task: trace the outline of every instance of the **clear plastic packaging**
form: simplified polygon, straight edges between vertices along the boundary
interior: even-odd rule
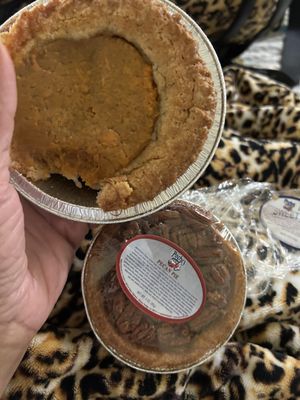
[[[276,191],[270,183],[258,183],[244,178],[243,180],[228,181],[216,186],[186,192],[181,198],[207,208],[226,225],[236,239],[244,259],[247,275],[248,298],[261,296],[268,291],[273,279],[284,279],[289,272],[300,269],[300,190],[289,190],[281,192]]]
[[[170,373],[190,368],[204,362],[229,340],[240,321],[246,298],[246,275],[243,261],[236,243],[227,227],[204,208],[185,201],[176,201],[164,209],[156,213],[131,222],[103,226],[92,245],[86,258],[82,279],[82,287],[86,310],[93,330],[103,345],[115,356],[132,367],[150,372]]]

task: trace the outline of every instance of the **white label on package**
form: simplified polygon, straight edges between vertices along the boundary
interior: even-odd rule
[[[139,235],[128,241],[119,254],[117,262],[117,272],[119,281],[122,288],[129,299],[139,308],[144,312],[151,316],[162,320],[182,322],[197,316],[205,302],[205,286],[203,278],[199,268],[193,259],[182,249],[172,242],[159,236],[149,235]]]
[[[291,197],[283,196],[275,200],[270,200],[263,205],[261,209],[261,218],[263,223],[270,231],[273,236],[285,244],[295,248],[300,249],[300,199]]]

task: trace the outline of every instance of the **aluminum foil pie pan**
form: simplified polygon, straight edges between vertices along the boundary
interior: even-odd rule
[[[78,221],[103,224],[129,221],[157,211],[177,198],[196,182],[208,166],[216,150],[222,134],[225,118],[226,101],[225,92],[225,85],[222,70],[216,54],[211,44],[206,36],[196,23],[183,11],[168,0],[161,0],[166,4],[170,12],[182,15],[182,21],[197,41],[199,45],[199,53],[210,72],[213,80],[216,94],[216,110],[213,123],[203,147],[197,159],[175,183],[160,193],[151,201],[143,202],[127,209],[107,212],[96,206],[96,198],[97,192],[88,188],[78,189],[74,183],[60,176],[55,175],[46,181],[33,182],[15,170],[11,170],[11,182],[24,197],[38,206],[52,213],[65,218]],[[21,10],[0,26],[0,31],[6,31],[20,13],[39,4],[48,2],[46,0],[37,0]]]
[[[198,366],[209,360],[218,350],[228,342],[239,324],[245,305],[247,287],[245,266],[238,245],[231,233],[224,224],[204,208],[186,201],[175,201],[160,211],[136,220],[120,224],[102,225],[87,253],[82,273],[82,291],[86,312],[92,329],[99,342],[115,357],[130,367],[150,373],[175,373]]]

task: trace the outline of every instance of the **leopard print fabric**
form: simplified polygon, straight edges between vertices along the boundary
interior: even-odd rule
[[[237,17],[243,0],[171,0],[177,5],[190,15],[200,26],[209,37],[213,40],[220,38],[230,27]],[[230,43],[235,43],[240,44],[248,42],[267,26],[277,6],[278,0],[256,0],[250,15],[239,32],[230,39]],[[32,3],[32,0],[0,0],[0,8],[2,5],[3,11],[0,15],[0,24],[11,15],[26,5]]]
[[[205,33],[212,39],[217,38],[229,28],[236,17],[242,0],[234,0],[230,1],[224,0],[211,1],[191,0],[180,0],[176,1],[172,1],[182,8],[187,13],[192,16],[194,20],[198,23]]]
[[[260,75],[251,73],[245,69],[232,67],[225,70],[225,76],[227,91],[227,109],[225,129],[218,149],[210,165],[201,179],[197,182],[196,187],[214,185],[221,181],[239,178],[248,177],[255,181],[273,183],[277,189],[288,188],[298,188],[300,183],[300,161],[299,157],[300,145],[300,97],[288,88]]]
[[[248,234],[246,244],[236,224],[236,238],[255,255],[254,261],[249,262],[248,275],[255,288],[260,290],[253,297],[249,291],[244,314],[239,328],[230,342],[221,349],[210,361],[195,369],[178,374],[166,375],[147,374],[124,366],[108,353],[99,343],[91,331],[84,309],[81,291],[81,270],[86,252],[97,230],[90,232],[77,251],[66,287],[47,322],[35,337],[6,391],[4,400],[58,400],[113,399],[132,400],[145,399],[168,400],[218,400],[222,399],[239,400],[277,400],[281,399],[294,400],[300,398],[300,296],[299,271],[288,269],[283,278],[269,275],[267,280],[258,265],[261,256],[267,254],[264,262],[273,267],[280,264],[280,248],[275,252],[277,244],[271,244],[263,232],[254,236]],[[257,181],[272,183],[272,189],[290,189],[299,187],[300,163],[300,120],[299,97],[284,86],[243,69],[230,68],[225,71],[228,100],[225,130],[214,158],[205,173],[193,188],[196,190],[228,180],[247,178]],[[240,4],[240,0],[226,1],[202,1],[184,0],[179,3],[203,25],[209,34],[219,33],[219,26],[226,29],[230,26]],[[0,0],[0,17],[2,21],[27,2],[16,0]],[[227,222],[233,226],[239,214],[234,213],[228,216]],[[245,184],[242,190],[244,195],[250,187]],[[261,192],[270,193],[268,184]],[[216,15],[220,20],[214,22]],[[266,249],[261,247],[264,242]]]
[[[233,37],[229,42],[232,43],[241,44],[250,41],[266,27],[269,23],[275,11],[277,6],[278,0],[272,0],[274,1],[266,0],[256,0],[252,10],[248,18],[241,28],[238,34]]]
[[[95,234],[96,230],[90,232],[76,253],[72,270],[62,295],[47,322],[33,340],[6,392],[5,399],[77,400],[94,399],[161,399],[206,400],[233,399],[295,400],[300,397],[300,334],[299,330],[300,314],[300,282],[299,271],[287,268],[283,277],[274,275],[274,267],[282,265],[280,252],[261,230],[257,235],[246,234],[249,255],[255,255],[248,268],[248,274],[256,293],[249,292],[243,317],[239,328],[230,342],[221,349],[210,361],[195,369],[178,374],[164,375],[147,374],[122,365],[101,346],[92,333],[85,314],[80,283],[82,265],[87,250]],[[261,201],[271,194],[270,186],[287,191],[298,186],[300,170],[299,125],[298,110],[300,99],[285,87],[246,70],[230,68],[225,71],[228,99],[228,108],[225,132],[215,156],[205,174],[194,186],[194,190],[207,191],[203,186],[211,186],[229,179],[251,178],[255,180],[269,182],[262,185],[259,193],[254,196],[257,206],[251,201],[244,207],[247,219],[250,208],[257,210]],[[227,216],[227,222],[236,228],[237,239],[246,246],[235,219],[242,217],[238,208]],[[255,111],[261,103],[268,111],[268,123],[271,128],[278,125],[278,129],[267,130],[264,118],[258,119]],[[240,200],[253,196],[253,188],[248,180],[242,180]],[[272,273],[267,275],[259,268],[267,263]],[[266,132],[267,140],[261,133]],[[233,192],[235,183],[230,185]],[[253,220],[258,217],[253,213]]]
[[[195,20],[209,37],[213,40],[220,38],[231,26],[237,17],[243,0],[234,0],[230,1],[224,0],[205,1],[197,0],[173,0],[173,2],[180,6],[185,11]],[[249,41],[252,39],[267,26],[274,12],[275,12],[278,0],[256,0],[248,17],[238,33],[233,36],[230,40],[230,43],[241,44]]]

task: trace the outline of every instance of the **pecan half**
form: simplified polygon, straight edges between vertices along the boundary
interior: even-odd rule
[[[163,223],[162,223],[158,225],[159,230],[160,232],[159,231],[160,236],[161,236],[167,239],[170,239],[170,227],[167,225]]]
[[[140,324],[137,325],[133,330],[129,338],[131,341],[145,345],[152,346],[156,343],[156,330],[154,324],[153,324],[145,319],[143,319]]]
[[[120,290],[120,287],[115,270],[112,268],[106,275],[104,278],[101,282],[101,287],[103,294],[104,298],[109,297],[114,293]]]
[[[137,235],[141,233],[139,225],[137,222],[130,222],[126,224],[126,228],[124,229],[122,234],[124,239],[127,240],[132,238]]]
[[[148,217],[147,218],[150,224],[155,224],[160,223],[167,220],[178,220],[178,223],[181,223],[182,219],[180,212],[172,210],[166,210],[168,209],[155,213]]]
[[[228,300],[226,295],[216,290],[212,291],[208,291],[207,296],[207,300],[206,298],[207,303],[218,307],[221,308],[222,308],[226,307]]]
[[[207,304],[199,316],[198,316],[189,322],[189,326],[192,332],[198,333],[206,326],[212,322],[217,319],[220,313],[219,310],[216,306]]]
[[[204,265],[212,265],[222,263],[224,260],[224,253],[222,249],[221,248],[217,248],[214,246],[206,246],[208,247],[203,247],[198,249],[195,253],[194,257],[199,266]]]
[[[162,324],[157,330],[157,338],[161,346],[166,347],[164,348],[175,347],[185,346],[191,343],[192,338],[192,334],[189,328],[186,324],[182,326],[177,326],[169,324]]]
[[[116,326],[118,329],[120,333],[127,334],[133,332],[136,327],[141,323],[142,317],[141,312],[134,307],[131,303],[127,303],[127,304],[122,313],[116,321]]]
[[[111,299],[111,300],[112,309],[111,310],[113,319],[116,320],[117,320],[124,310],[126,306],[127,301],[126,297],[122,291],[120,290],[114,294]]]
[[[148,234],[150,230],[150,226],[147,220],[146,219],[142,219],[139,221],[139,225],[140,227],[141,233],[146,234]]]
[[[210,275],[215,283],[222,286],[227,285],[229,284],[230,280],[230,273],[228,267],[224,264],[218,264],[216,265],[211,267],[209,270]]]

